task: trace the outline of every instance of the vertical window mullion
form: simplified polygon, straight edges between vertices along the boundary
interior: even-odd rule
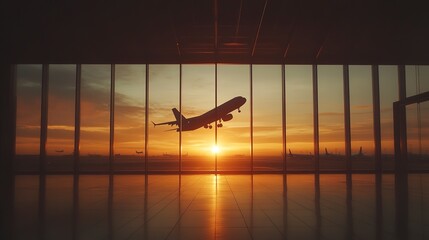
[[[345,141],[345,145],[346,167],[346,173],[347,183],[352,180],[351,179],[352,164],[351,161],[351,127],[350,94],[350,84],[349,65],[343,65],[343,83],[344,105],[344,113]]]
[[[43,64],[42,69],[42,87],[41,110],[41,119],[40,142],[40,155],[39,157],[40,161],[39,160],[40,167],[40,174],[44,174],[46,171],[46,150],[47,136],[48,114],[48,102],[49,80],[49,65],[47,64]]]
[[[318,178],[320,169],[319,148],[319,118],[318,113],[319,115],[318,104],[318,69],[316,64],[312,64],[313,84],[313,119],[314,125],[313,123],[314,139],[314,147],[315,167],[315,171],[316,181],[318,181]]]
[[[81,64],[77,64],[76,67],[76,80],[75,99],[75,116],[74,147],[74,174],[78,174],[80,171],[80,137],[81,115]]]
[[[251,160],[250,169],[250,170],[253,175],[254,167],[254,148],[253,150],[254,145],[253,128],[253,64],[250,64],[250,162]]]
[[[381,134],[380,111],[380,102],[379,73],[379,69],[378,65],[373,65],[372,68],[372,81],[373,103],[373,108],[374,140],[375,166],[375,170],[377,174],[381,174],[382,172],[381,148]]]
[[[146,70],[145,75],[146,73],[145,80],[145,138],[144,149],[145,169],[145,173],[147,177],[148,169],[148,127],[149,107],[149,64],[146,64]]]
[[[110,101],[110,127],[109,148],[109,172],[112,173],[113,171],[114,151],[114,120],[115,100],[115,64],[111,64],[111,72]]]

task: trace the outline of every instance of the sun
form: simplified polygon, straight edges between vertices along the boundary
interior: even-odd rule
[[[220,150],[218,146],[216,145],[215,144],[212,148],[212,153],[214,154],[218,154]]]

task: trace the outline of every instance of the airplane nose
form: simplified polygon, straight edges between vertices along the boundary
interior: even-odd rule
[[[240,99],[242,103],[241,105],[242,105],[247,101],[246,98],[240,96]]]

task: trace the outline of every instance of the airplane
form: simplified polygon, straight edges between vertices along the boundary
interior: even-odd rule
[[[202,127],[206,128],[211,129],[212,127],[211,123],[216,122],[217,127],[223,127],[222,121],[227,121],[231,120],[234,116],[230,113],[237,109],[239,113],[241,112],[240,107],[246,102],[246,98],[238,96],[201,115],[195,117],[187,118],[185,117],[175,108],[172,109],[174,115],[176,119],[175,121],[172,121],[160,123],[156,123],[152,121],[155,127],[159,125],[168,125],[172,126],[176,125],[179,127],[176,129],[171,129],[178,131],[190,131],[198,129]],[[182,127],[179,126],[181,121]]]
[[[136,149],[136,154],[142,154],[144,152],[142,151],[137,151]]]
[[[55,152],[59,153],[63,153],[65,151],[62,149],[60,150],[55,150]]]

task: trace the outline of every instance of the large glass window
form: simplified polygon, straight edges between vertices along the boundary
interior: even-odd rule
[[[218,155],[218,170],[227,171],[233,170],[250,171],[251,169],[250,154],[250,65],[222,65],[218,65],[217,83],[218,81],[218,106],[228,101],[237,96],[241,96],[247,99],[246,103],[240,108],[241,112],[236,111],[232,112],[233,119],[231,121],[223,122],[223,127],[218,128],[218,146],[219,150]]]
[[[253,140],[253,166],[255,171],[282,170],[282,104],[286,105],[287,167],[289,171],[314,170],[312,65],[285,65],[286,93],[286,102],[282,103],[282,65],[198,64],[186,64],[181,67],[177,64],[155,64],[149,66],[149,108],[145,110],[146,76],[146,65],[115,65],[114,170],[145,170],[145,135],[148,135],[149,171],[170,170],[179,170],[179,150],[181,150],[182,171],[211,171],[216,168],[221,171],[251,171],[251,140]],[[81,99],[80,166],[83,171],[106,171],[109,165],[111,65],[83,64],[81,71]],[[74,132],[76,81],[76,65],[59,64],[49,66],[48,102],[47,171],[73,171]],[[345,170],[344,127],[343,65],[318,65],[318,89],[320,170]],[[16,156],[15,165],[17,171],[39,171],[42,65],[20,64],[17,68]],[[372,81],[371,65],[353,65],[349,67],[351,126],[352,166],[358,170],[374,170],[374,156]],[[392,103],[398,100],[398,66],[379,66],[381,136],[383,169],[392,170],[394,166],[393,115]],[[411,169],[426,168],[429,129],[429,104],[421,103],[407,106],[407,120],[408,150]],[[182,132],[182,144],[179,149],[179,135],[173,108],[180,109],[180,95],[182,104],[180,113],[187,119],[203,114],[220,105],[238,96],[246,98],[246,103],[219,122],[208,124],[198,129]],[[429,91],[429,66],[409,65],[406,69],[406,91],[407,97]],[[145,112],[149,111],[149,121],[155,123],[148,126],[149,131],[145,132]],[[215,125],[217,125],[217,145],[215,146]],[[251,119],[251,102],[253,102],[253,119]],[[254,126],[250,130],[251,120]]]
[[[175,65],[150,65],[149,70],[149,121],[156,123],[164,123],[174,121],[176,120],[172,110],[174,108],[179,109],[179,90],[180,68],[176,63]],[[179,138],[177,130],[178,126],[174,124],[171,126],[167,124],[155,127],[151,125],[148,131],[149,136],[148,145],[148,171],[171,170],[179,170],[178,153],[179,155]]]
[[[16,130],[16,148],[15,169],[19,171],[35,171],[39,169],[40,137],[41,104],[42,65],[17,65],[17,107]]]
[[[319,144],[320,152],[320,169],[325,170],[345,170],[344,145],[344,105],[343,82],[343,67],[339,65],[318,65],[318,87],[319,119],[319,134],[320,140]]]
[[[215,107],[215,71],[215,66],[211,64],[209,65],[182,65],[182,114],[187,118],[198,116],[203,114]],[[214,161],[214,123],[211,123],[212,128],[206,127],[205,126],[195,130],[182,132],[182,170],[195,170],[199,171],[206,170],[214,170],[215,166]]]
[[[76,71],[76,65],[50,65],[49,68],[48,113],[48,126],[46,152],[47,150],[47,169],[53,171],[61,170],[70,171],[73,169],[74,138],[75,110]]]
[[[115,65],[115,106],[114,149],[115,156],[114,161],[114,170],[144,170],[144,161],[145,117],[145,91],[146,65]]]
[[[108,170],[109,147],[110,135],[110,82],[111,65],[82,65],[81,74],[81,125],[80,134],[80,166],[83,171],[88,170],[95,171]]]
[[[352,168],[360,170],[364,169],[366,170],[375,168],[374,155],[373,117],[372,84],[372,73],[371,66],[366,65],[364,66],[358,66],[349,66],[350,105],[351,137]]]
[[[254,143],[254,171],[276,171],[283,169],[282,154],[283,149],[282,144],[282,69],[281,65],[253,65],[253,90],[254,108],[253,129]]]
[[[286,130],[287,163],[287,167],[288,171],[301,170],[314,170],[314,157],[313,153],[314,149],[313,118],[313,98],[312,65],[285,65],[286,91],[286,109],[287,113],[286,118]]]

